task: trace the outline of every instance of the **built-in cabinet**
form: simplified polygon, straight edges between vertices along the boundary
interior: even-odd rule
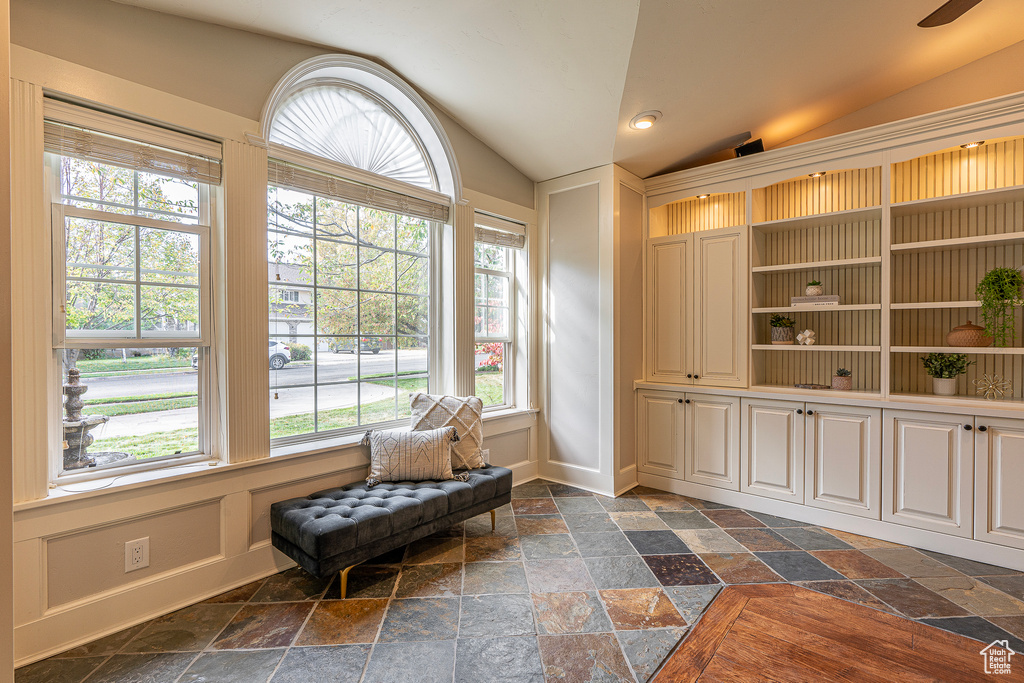
[[[733,387],[747,386],[746,324],[747,294],[747,231],[744,225],[693,233],[667,236],[648,240],[647,372],[650,380],[685,385]]]
[[[638,469],[644,472],[732,490],[739,489],[739,398],[698,393],[655,391],[643,391],[639,393],[638,415],[640,420]]]
[[[1024,548],[1024,450],[1024,420],[1017,420],[993,418],[978,418],[975,433],[975,538],[1018,548]]]

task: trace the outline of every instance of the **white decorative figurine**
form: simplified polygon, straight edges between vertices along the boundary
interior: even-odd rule
[[[813,345],[815,342],[815,331],[807,329],[797,335],[798,344],[803,345]]]

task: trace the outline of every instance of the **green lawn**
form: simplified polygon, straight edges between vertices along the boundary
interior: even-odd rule
[[[90,447],[91,452],[116,451],[130,453],[140,459],[198,450],[198,436],[196,428],[164,432],[99,439]],[[166,395],[155,397],[130,397],[117,403],[93,404],[87,411],[91,414],[120,415],[195,406],[195,397]],[[313,416],[308,413],[274,418],[271,422],[271,438],[275,438],[312,432],[314,428]],[[360,416],[357,407],[320,411],[318,430],[325,431],[356,426]],[[477,373],[476,378],[476,390],[486,406],[502,403],[503,379],[500,373]],[[390,398],[362,405],[362,424],[395,420],[395,402]],[[409,392],[426,390],[426,378],[398,379],[399,388]],[[411,414],[408,404],[400,405],[399,418],[407,417]],[[386,386],[392,386],[391,382],[380,382]]]
[[[83,377],[93,376],[100,373],[123,372],[128,373],[144,370],[179,368],[191,368],[191,357],[173,357],[166,355],[153,355],[149,356],[130,357],[126,359],[114,358],[108,358],[96,360],[78,360],[76,364]]]

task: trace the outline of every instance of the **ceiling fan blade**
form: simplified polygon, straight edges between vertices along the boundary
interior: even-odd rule
[[[949,0],[916,25],[920,27],[929,28],[948,24],[957,19],[980,2],[982,0]]]

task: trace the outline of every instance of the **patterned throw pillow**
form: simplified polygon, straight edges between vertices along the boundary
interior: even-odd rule
[[[468,475],[453,477],[450,456],[451,445],[459,441],[458,431],[453,427],[424,431],[412,431],[401,429],[367,431],[361,443],[371,447],[371,462],[367,483],[372,486],[385,481],[411,481],[468,479]]]
[[[410,395],[412,415],[411,422],[413,430],[425,430],[454,425],[458,430],[461,440],[451,448],[451,463],[453,469],[477,469],[485,466],[482,451],[483,436],[482,431],[482,400],[476,396],[460,397],[414,393]]]

